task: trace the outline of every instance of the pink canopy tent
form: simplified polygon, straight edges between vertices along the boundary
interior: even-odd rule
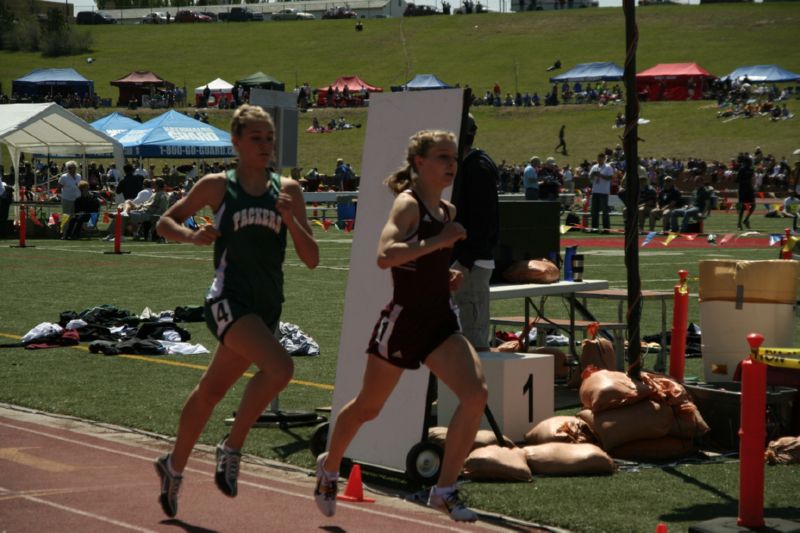
[[[318,88],[318,105],[328,105],[327,98],[328,91],[332,89],[335,94],[342,95],[346,87],[349,94],[349,99],[347,100],[337,98],[337,105],[362,105],[360,93],[363,88],[367,93],[376,92],[383,92],[382,88],[367,83],[357,76],[342,76],[328,86]]]
[[[717,78],[696,63],[678,63],[676,64],[659,64],[637,74],[637,90],[640,95],[646,95],[646,100],[675,100],[700,99],[709,81]]]

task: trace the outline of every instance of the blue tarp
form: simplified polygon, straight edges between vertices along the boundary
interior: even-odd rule
[[[140,127],[142,125],[137,121],[116,112],[114,112],[89,124],[96,129],[105,133],[113,138],[117,139],[129,130]]]
[[[735,80],[746,77],[752,82],[757,83],[771,83],[788,82],[800,80],[800,74],[795,73],[781,68],[776,65],[757,65],[753,66],[739,67],[722,79],[728,79]]]
[[[22,77],[12,81],[12,93],[33,98],[51,96],[57,93],[64,95],[77,93],[81,98],[94,95],[94,82],[87,79],[71,68],[44,68],[34,70]]]
[[[126,156],[169,158],[233,157],[235,154],[232,147],[230,134],[218,128],[194,119],[176,111],[171,110],[128,131],[117,139],[122,143]]]
[[[451,88],[451,86],[441,80],[436,76],[432,74],[418,74],[411,80],[400,86],[392,86],[391,88],[392,92],[396,92],[408,90],[430,90]]]
[[[550,83],[604,81],[617,81],[623,78],[624,71],[618,66],[612,62],[594,62],[588,63],[580,64],[558,76],[550,78]]]

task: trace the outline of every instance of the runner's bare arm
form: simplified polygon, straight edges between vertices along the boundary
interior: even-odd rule
[[[277,208],[281,214],[283,220],[293,240],[296,252],[303,263],[311,269],[315,268],[319,263],[319,250],[318,245],[312,234],[312,230],[306,217],[305,204],[301,187],[295,180],[287,178],[281,178],[281,190],[277,204]]]
[[[226,178],[224,174],[209,174],[200,179],[192,188],[188,194],[179,200],[161,216],[157,225],[158,234],[166,239],[200,245],[208,245],[214,242],[219,236],[219,231],[210,224],[206,224],[195,231],[183,225],[184,221],[206,206],[210,206],[215,213],[224,197],[226,184]]]
[[[419,224],[419,210],[417,202],[410,194],[400,194],[395,200],[388,220],[382,231],[379,244],[377,261],[379,268],[385,269],[412,261],[436,250],[450,247],[457,241],[465,238],[466,232],[460,224],[453,222],[447,223],[441,233],[433,237],[415,242],[405,242]]]

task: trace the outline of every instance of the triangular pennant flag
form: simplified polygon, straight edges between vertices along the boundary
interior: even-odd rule
[[[678,234],[673,232],[670,232],[665,240],[663,244],[665,247],[669,245],[676,237],[677,239]]]
[[[317,219],[315,219],[311,221],[311,223],[320,227],[324,227],[323,223],[319,220]]]
[[[782,249],[782,251],[787,252],[791,252],[797,242],[800,241],[800,238],[799,238],[795,236],[790,236],[787,240]]]
[[[56,221],[54,218],[53,214],[50,214],[48,221],[48,225],[50,226],[54,226],[56,225]]]
[[[721,240],[720,239],[719,245],[723,245],[730,241],[734,236],[734,234],[730,233],[729,234],[725,234]]]
[[[773,246],[779,243],[780,243],[781,239],[782,238],[780,234],[770,234],[769,237],[769,246]]]
[[[102,222],[105,224],[109,224],[110,222],[110,217],[108,212],[107,211],[103,213],[103,217]]]
[[[716,235],[714,234],[709,234],[707,238],[707,242],[710,244],[715,245],[716,243]]]
[[[333,223],[331,220],[327,220],[327,219],[323,221],[322,222],[321,224],[326,232],[328,231],[331,225],[333,225]]]
[[[345,221],[345,226],[344,230],[348,233],[352,231],[354,226],[354,221],[353,219],[349,219]]]
[[[572,227],[573,226],[565,225],[560,225],[560,234],[562,235],[567,233]]]
[[[646,236],[641,245],[643,247],[649,244],[653,239],[656,235],[658,233],[654,231],[650,231]]]
[[[212,221],[211,217],[207,216],[202,216],[202,221],[203,219],[205,223],[209,225],[213,225],[213,221]]]
[[[682,237],[687,240],[692,241],[696,240],[697,234],[683,234]]]

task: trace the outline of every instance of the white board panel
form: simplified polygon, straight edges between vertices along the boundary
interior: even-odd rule
[[[394,196],[383,183],[386,177],[403,164],[409,138],[418,131],[425,129],[445,129],[457,134],[460,128],[463,93],[461,89],[394,93],[371,95],[362,165],[357,214],[346,293],[332,409],[331,435],[337,414],[360,390],[367,357],[366,350],[370,335],[381,311],[392,299],[391,271],[378,269],[376,261],[379,237],[390,211]],[[406,456],[411,447],[421,440],[428,378],[428,370],[424,367],[416,371],[406,371],[379,417],[363,426],[345,454],[349,459],[405,472]],[[444,196],[449,198],[450,190]]]

